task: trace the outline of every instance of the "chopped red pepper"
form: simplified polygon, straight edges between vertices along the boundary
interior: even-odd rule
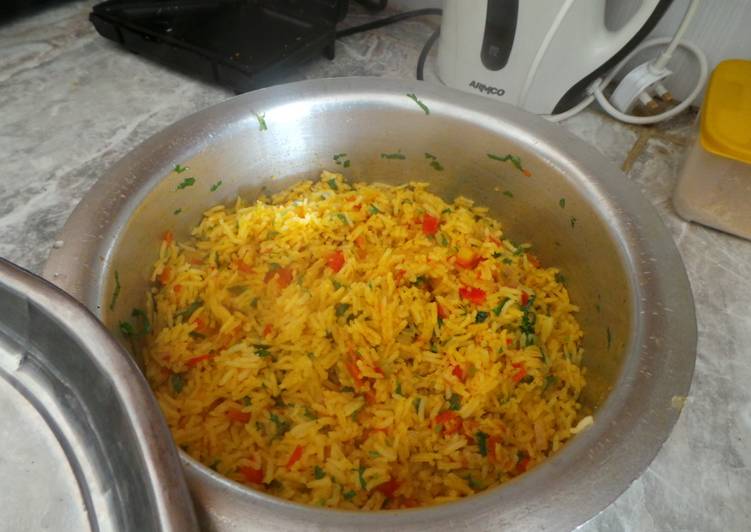
[[[488,236],[488,240],[500,247],[502,243],[499,239],[496,238],[491,235],[492,236]]]
[[[345,262],[345,258],[343,253],[341,250],[337,250],[327,257],[327,264],[335,273],[341,270]]]
[[[173,286],[173,290],[175,293],[179,293],[182,289],[182,285],[178,284],[176,284]]]
[[[394,277],[396,283],[398,284],[404,276],[406,273],[406,271],[401,269],[397,269],[395,272]]]
[[[436,234],[438,230],[440,223],[439,219],[429,214],[425,213],[423,217],[422,224],[422,229],[423,233],[427,236],[432,236]]]
[[[462,418],[452,411],[445,411],[438,414],[435,419],[436,424],[441,424],[442,428],[441,432],[446,435],[449,435],[460,431],[462,427]]]
[[[521,304],[522,306],[526,306],[529,300],[529,296],[526,291],[522,291],[521,294]]]
[[[368,243],[363,235],[359,235],[354,241],[355,245],[360,249],[364,249]]]
[[[473,269],[483,260],[481,256],[477,255],[471,248],[465,247],[460,250],[456,256],[455,263],[459,267],[467,269]]]
[[[264,282],[268,283],[275,277],[280,288],[286,288],[292,282],[293,278],[292,270],[286,267],[284,268],[279,268],[271,270],[266,274],[264,278]]]
[[[437,304],[437,316],[442,319],[446,319],[449,315],[445,308],[443,307],[439,304]]]
[[[360,387],[363,383],[361,373],[358,367],[354,358],[353,357],[345,362],[345,366],[355,382],[356,386]]]
[[[187,360],[186,365],[189,367],[194,367],[203,361],[209,360],[213,356],[210,354],[204,354]]]
[[[244,477],[247,482],[258,484],[262,483],[264,477],[264,473],[262,469],[258,469],[247,466],[237,468]]]
[[[522,473],[526,472],[528,466],[531,459],[527,456],[525,457],[519,461],[516,467],[518,473]]]
[[[374,366],[374,371],[382,376],[384,376],[384,373],[382,369],[378,366]]]
[[[525,177],[531,177],[532,175],[531,171],[530,171],[526,169],[522,169],[522,172]]]
[[[236,262],[236,266],[238,270],[244,273],[250,274],[254,272],[253,268],[241,260],[237,260]]]
[[[289,459],[286,465],[287,469],[291,470],[295,463],[302,457],[303,449],[301,445],[296,446]]]
[[[517,383],[527,375],[527,370],[523,367],[522,367],[516,372],[518,373],[514,374],[512,378],[513,382]]]
[[[264,337],[267,336],[272,333],[273,329],[273,328],[272,324],[266,324],[263,330],[263,332],[262,334]]]
[[[169,244],[173,241],[173,233],[169,230],[167,230],[163,235],[163,241]]]
[[[459,294],[461,298],[469,300],[472,303],[478,305],[482,304],[486,298],[486,293],[482,289],[471,287],[461,287],[459,290]]]
[[[531,264],[536,268],[540,268],[541,264],[539,260],[535,255],[528,253],[526,255],[529,262]]]
[[[499,439],[497,437],[490,435],[487,441],[488,460],[491,464],[496,461],[496,457],[495,448],[496,444],[499,443]]]
[[[369,389],[367,389],[363,394],[365,398],[368,405],[373,405],[376,401],[376,399],[375,392]]]
[[[171,269],[169,266],[165,266],[162,270],[159,277],[159,281],[162,285],[166,285],[169,281],[171,274]]]
[[[251,418],[251,414],[234,409],[231,409],[226,412],[226,416],[232,421],[240,423],[247,423]]]
[[[465,375],[463,370],[460,365],[455,365],[452,371],[452,374],[458,378],[459,380],[464,381]]]
[[[396,491],[397,491],[401,484],[397,479],[391,478],[390,480],[384,483],[379,485],[376,489],[383,494],[386,498],[393,499]]]

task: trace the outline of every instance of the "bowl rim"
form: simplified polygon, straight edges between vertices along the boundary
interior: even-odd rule
[[[265,109],[267,115],[287,105],[323,106],[335,100],[339,105],[367,101],[413,114],[416,120],[426,113],[405,96],[413,92],[436,114],[474,123],[481,120],[485,128],[500,135],[501,128],[515,130],[525,142],[524,147],[582,186],[619,248],[625,265],[631,266],[632,319],[635,326],[616,386],[599,409],[595,425],[573,438],[559,451],[529,472],[502,485],[457,501],[430,507],[369,512],[314,508],[256,491],[220,475],[180,452],[187,479],[201,506],[227,509],[222,497],[244,506],[252,522],[314,524],[330,529],[384,527],[425,529],[447,525],[516,528],[558,529],[579,526],[607,507],[647,468],[668,437],[681,412],[670,400],[688,394],[696,357],[696,321],[691,290],[683,263],[671,236],[653,207],[627,178],[592,147],[557,125],[511,106],[424,82],[370,78],[340,78],[303,81],[264,89],[234,97],[182,119],[143,142],[97,182],[70,217],[58,238],[67,244],[52,252],[44,268],[44,276],[72,294],[96,313],[105,279],[86,280],[97,267],[106,268],[116,243],[117,233],[151,190],[169,171],[159,172],[205,148],[206,144],[179,145],[189,129],[205,138],[225,127],[256,121],[254,110]],[[105,214],[109,224],[98,241],[83,241],[75,236]],[[571,473],[586,482],[589,493],[550,489]],[[145,160],[161,163],[150,175],[134,176],[133,168]],[[658,316],[655,320],[639,320],[639,314]],[[231,522],[240,522],[238,515],[222,516]],[[127,201],[116,201],[120,193],[129,196]],[[542,491],[543,500],[533,498]]]

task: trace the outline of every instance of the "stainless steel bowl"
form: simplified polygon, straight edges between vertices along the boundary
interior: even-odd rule
[[[254,197],[263,187],[275,192],[302,178],[315,178],[322,168],[338,170],[355,180],[401,183],[410,179],[431,182],[432,190],[448,199],[461,194],[489,207],[492,215],[502,220],[512,240],[533,243],[541,262],[561,266],[574,302],[580,306],[589,383],[582,400],[594,412],[595,424],[543,465],[505,485],[455,503],[424,509],[361,513],[305,507],[259,493],[225,479],[182,454],[185,471],[205,526],[212,530],[316,528],[325,530],[390,528],[402,530],[442,529],[569,529],[589,519],[616,498],[647,467],[667,437],[678,416],[674,398],[688,393],[696,354],[696,325],[690,288],[679,254],[655,211],[632,184],[594,150],[555,125],[509,106],[429,84],[365,78],[305,81],[242,95],[190,116],[146,141],[103,177],[75,210],[60,236],[65,245],[51,254],[44,274],[92,309],[113,331],[133,306],[141,306],[160,236],[169,227],[182,239],[207,207],[232,200],[237,194]],[[487,156],[517,154],[532,175],[527,177],[513,166]],[[116,271],[123,290],[113,312],[109,309]],[[425,153],[435,154],[445,170],[432,169]],[[346,152],[347,168],[336,165],[332,155]],[[179,190],[177,185],[187,176],[196,178],[195,185]],[[380,154],[400,151],[406,159],[388,159]],[[188,173],[173,173],[176,163],[189,167]],[[430,112],[424,110],[406,94],[414,93]],[[214,193],[209,186],[220,179],[224,184]]]

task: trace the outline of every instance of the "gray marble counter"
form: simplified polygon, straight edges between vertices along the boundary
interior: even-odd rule
[[[180,118],[232,96],[231,92],[181,76],[125,51],[97,35],[86,18],[93,2],[74,2],[0,27],[0,255],[38,273],[64,222],[81,198],[107,168],[146,138]],[[671,195],[692,127],[690,115],[658,128],[636,128],[617,123],[594,111],[585,111],[562,125],[596,147],[613,163],[627,168],[625,179],[633,180],[652,202],[673,234],[686,265],[696,300],[699,333],[698,356],[691,393],[673,433],[648,470],[606,510],[583,526],[581,530],[739,530],[751,530],[751,269],[751,243],[679,219],[671,206]],[[321,58],[300,69],[298,77],[365,75],[412,78],[419,50],[437,22],[420,19],[349,38],[337,45],[337,58],[331,62]],[[354,9],[347,23],[363,22],[368,16]],[[426,77],[435,80],[429,64]]]

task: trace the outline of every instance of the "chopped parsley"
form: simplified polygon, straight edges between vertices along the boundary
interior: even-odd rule
[[[375,215],[381,213],[380,209],[374,204],[370,204],[368,208],[368,212],[372,215]]]
[[[350,307],[351,305],[347,303],[338,303],[335,307],[335,316],[340,317],[344,315]]]
[[[351,500],[355,497],[356,493],[355,491],[350,490],[346,492],[345,492],[342,494],[345,499],[347,500]]]
[[[227,289],[231,294],[236,296],[241,294],[247,291],[248,287],[244,285],[236,285],[234,286],[228,287]]]
[[[461,396],[455,393],[453,393],[449,400],[449,406],[450,410],[455,411],[456,411],[460,410],[461,406]]]
[[[510,198],[513,198],[514,196],[512,192],[508,190],[504,190],[506,191],[503,191],[503,195],[504,195]]]
[[[423,110],[426,115],[430,115],[430,111],[427,105],[422,102],[414,93],[408,93],[406,96],[411,99]]]
[[[172,212],[174,213],[172,214],[177,215],[179,214],[183,211],[182,210],[181,208],[178,208]]]
[[[421,399],[422,398],[418,397],[413,400],[413,405],[415,412],[418,412],[421,404]]]
[[[247,407],[251,406],[252,402],[251,398],[247,395],[242,398],[242,402],[243,406]]]
[[[512,258],[506,257],[502,259],[502,261],[504,264],[511,265],[513,262]]]
[[[364,472],[366,468],[363,466],[361,464],[357,470],[358,474],[358,478],[361,488],[361,489],[365,490],[367,486],[367,483],[363,475]]]
[[[127,337],[131,337],[135,336],[135,331],[133,327],[129,322],[125,321],[119,321],[119,329],[122,334]]]
[[[184,172],[189,169],[189,168],[185,166],[181,166],[180,164],[176,164],[173,170],[174,172],[179,174]]]
[[[338,185],[336,181],[336,179],[332,178],[327,181],[328,186],[333,190],[336,191],[338,190]]]
[[[375,451],[369,451],[368,453],[371,458],[378,458],[382,456],[379,452]]]
[[[182,317],[186,319],[190,317],[196,310],[202,306],[204,302],[200,299],[197,299],[187,307],[179,312],[175,313],[175,318]]]
[[[270,420],[275,424],[276,428],[276,433],[274,437],[275,439],[283,436],[287,432],[291,429],[291,425],[289,421],[281,418],[274,413],[270,413]]]
[[[509,297],[505,297],[494,309],[493,307],[492,311],[496,316],[500,315],[506,302],[509,301]]]
[[[529,383],[533,382],[534,378],[532,375],[525,375],[525,376],[521,378],[520,382],[523,383]]]
[[[566,284],[566,279],[564,275],[559,272],[558,271],[555,275],[555,281],[561,284]]]
[[[486,321],[489,316],[489,313],[484,311],[477,311],[475,319],[475,323],[482,323]]]
[[[442,171],[445,169],[444,168],[439,161],[435,160],[430,162],[430,166],[435,170],[438,171]]]
[[[606,330],[607,336],[607,348],[610,349],[612,344],[612,338],[611,331],[609,327],[608,326]]]
[[[504,156],[497,155],[488,153],[487,155],[490,159],[502,162],[509,162],[515,166],[518,170],[524,172],[523,166],[522,165],[521,158],[517,156],[512,154],[508,154]]]
[[[170,384],[173,390],[176,394],[181,392],[184,387],[185,383],[184,377],[178,373],[173,373],[170,378]]]
[[[335,290],[337,290],[343,286],[342,284],[335,279],[332,278],[331,281],[333,286]]]
[[[570,224],[572,229],[574,228],[577,221],[577,219],[576,218],[572,216],[570,219]]]
[[[259,131],[264,131],[268,129],[267,124],[265,118],[265,113],[255,113],[254,111],[253,115],[254,114],[258,122],[259,126]]]
[[[193,177],[188,177],[190,178],[185,178],[182,182],[178,184],[176,190],[181,190],[194,185],[196,181],[197,180]]]
[[[400,152],[397,152],[393,153],[381,153],[381,158],[383,159],[396,160],[405,160],[406,156]]]
[[[542,390],[543,392],[547,390],[550,386],[555,384],[558,380],[556,376],[552,375],[547,375],[544,380],[544,382]]]
[[[114,310],[115,305],[120,294],[121,288],[119,277],[119,272],[115,269],[114,276],[115,284],[112,295],[111,301],[109,307],[111,311]]]
[[[480,453],[483,457],[487,456],[488,450],[487,444],[489,435],[481,431],[476,431],[475,438],[477,442]]]
[[[342,153],[338,154],[335,154],[333,158],[336,164],[342,166],[347,169],[350,165],[350,161],[349,159],[345,159],[346,155],[346,153]]]
[[[349,225],[349,222],[346,216],[342,213],[336,213],[337,218],[343,223],[346,225]]]
[[[564,209],[566,204],[566,202],[565,198],[560,198],[559,203],[560,208]]]
[[[219,180],[211,186],[210,189],[211,192],[214,192],[220,188],[223,183],[223,181],[221,180]]]
[[[440,245],[444,247],[448,247],[449,243],[447,236],[443,233],[439,233],[438,237]]]
[[[320,466],[316,465],[314,469],[314,479],[319,480],[325,477],[325,473],[323,469]]]
[[[401,384],[398,380],[395,388],[395,392],[397,395],[404,396],[402,391]]]
[[[258,356],[263,358],[271,355],[271,352],[269,350],[271,346],[264,344],[252,344],[255,349],[255,354]]]
[[[436,156],[431,154],[427,152],[425,152],[425,158],[431,160],[437,160],[437,158]]]

